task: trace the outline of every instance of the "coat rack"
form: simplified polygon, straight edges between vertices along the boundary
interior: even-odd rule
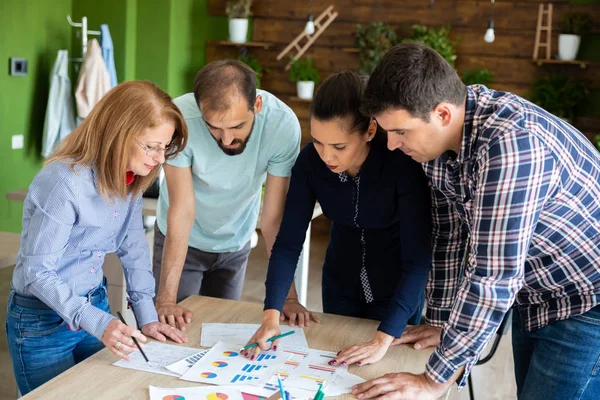
[[[83,16],[81,23],[76,23],[72,21],[70,15],[67,15],[68,22],[71,26],[81,28],[82,57],[82,58],[74,58],[70,60],[75,61],[82,61],[87,51],[88,35],[94,35],[98,36],[102,35],[100,31],[88,30],[87,17]]]

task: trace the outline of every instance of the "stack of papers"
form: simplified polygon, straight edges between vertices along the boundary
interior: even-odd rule
[[[209,398],[213,400],[240,400],[239,393],[265,397],[269,397],[279,391],[277,376],[281,379],[285,388],[294,399],[311,399],[322,384],[325,396],[336,396],[351,392],[351,387],[366,380],[348,372],[346,366],[329,367],[328,362],[335,358],[336,354],[332,352],[310,349],[304,346],[298,347],[285,346],[281,343],[278,351],[263,351],[256,359],[251,361],[240,354],[240,347],[248,341],[248,337],[238,334],[243,330],[255,332],[259,325],[254,325],[251,329],[246,325],[234,330],[235,324],[218,324],[229,326],[229,338],[236,337],[237,344],[217,340],[209,350],[205,350],[155,342],[150,342],[144,346],[144,351],[151,361],[147,364],[139,352],[130,353],[130,361],[121,360],[114,363],[116,366],[177,377],[183,380],[220,386],[174,389],[150,387],[150,399],[182,399]],[[214,341],[214,337],[209,328],[205,335],[203,327],[202,343]],[[301,334],[289,336],[285,338],[296,337],[296,342],[307,342],[301,329]],[[220,336],[225,336],[221,330]]]

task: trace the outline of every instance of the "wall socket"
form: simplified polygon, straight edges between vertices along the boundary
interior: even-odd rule
[[[24,146],[24,135],[13,135],[12,138],[12,149],[22,149]]]

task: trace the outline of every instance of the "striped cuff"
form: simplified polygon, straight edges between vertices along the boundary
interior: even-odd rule
[[[158,321],[158,317],[156,309],[152,300],[151,299],[138,301],[137,303],[132,303],[131,299],[127,299],[131,302],[131,306],[135,315],[138,327],[141,329],[141,327],[147,324]]]
[[[70,327],[75,330],[76,330],[80,327],[97,338],[97,339],[101,341],[106,328],[111,321],[115,319],[113,316],[88,303],[87,303],[84,309],[81,313],[80,326],[76,327]]]
[[[457,371],[463,364],[455,364],[449,360],[443,355],[438,346],[431,355],[426,367],[425,374],[435,382],[440,384],[448,381]],[[466,362],[464,371],[461,376],[456,381],[459,391],[466,385],[468,377],[478,358]]]

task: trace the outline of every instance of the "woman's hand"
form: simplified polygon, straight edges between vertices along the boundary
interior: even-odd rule
[[[143,342],[147,341],[146,337],[138,330],[123,323],[116,318],[109,323],[104,332],[102,337],[102,341],[104,344],[111,352],[119,357],[128,361],[130,360],[128,354],[138,350],[131,337],[137,338],[141,347]]]
[[[242,352],[244,356],[253,360],[260,354],[261,350],[265,351],[272,348],[276,352],[279,340],[272,341],[271,347],[267,343],[267,339],[280,334],[279,318],[280,318],[279,311],[275,310],[265,310],[263,316],[263,320],[261,325],[254,335],[250,339],[247,344],[258,343],[258,346],[250,348]]]
[[[153,322],[145,325],[141,327],[141,331],[146,335],[162,342],[165,342],[167,337],[177,343],[188,343],[187,335],[180,330],[174,327],[162,322]]]
[[[380,331],[378,331],[374,339],[370,342],[360,343],[344,349],[338,353],[335,359],[329,362],[329,365],[349,365],[355,363],[360,366],[375,363],[383,358],[394,339],[394,337]]]

